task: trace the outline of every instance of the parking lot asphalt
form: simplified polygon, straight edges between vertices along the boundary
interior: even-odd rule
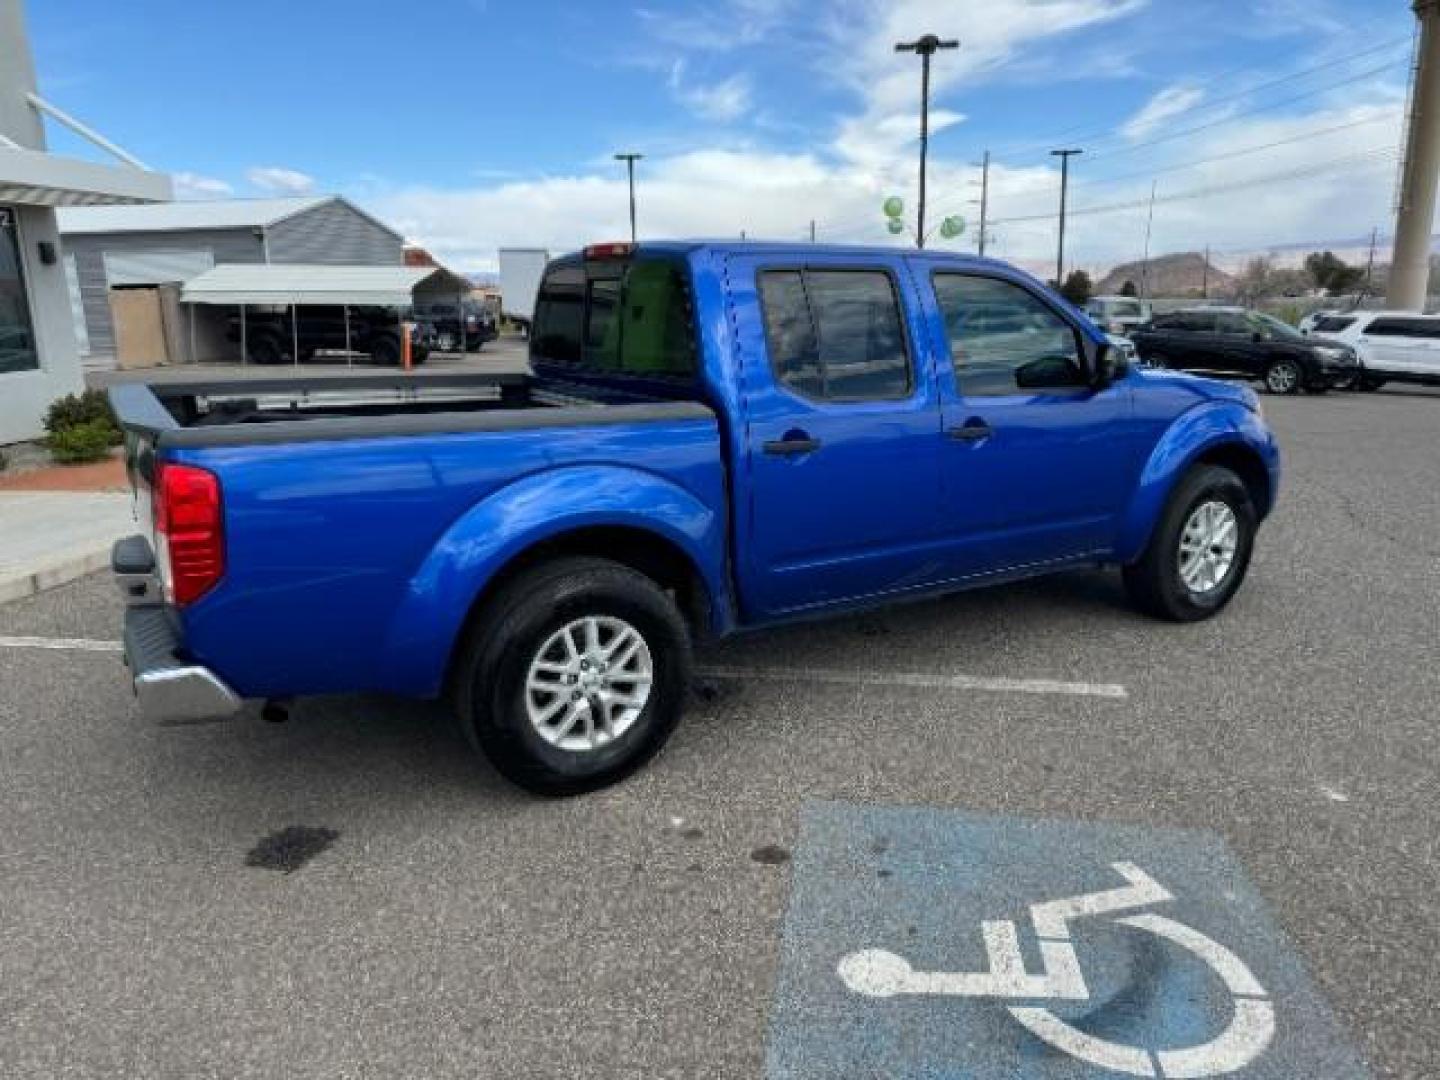
[[[1285,487],[1241,594],[1222,617],[1196,626],[1169,626],[1131,613],[1114,573],[1079,573],[733,640],[701,657],[714,670],[668,750],[641,774],[613,790],[566,801],[539,801],[508,787],[471,755],[438,706],[352,696],[300,702],[289,724],[266,724],[254,709],[229,722],[164,727],[139,720],[115,652],[33,647],[15,638],[114,640],[120,605],[99,575],[0,610],[0,1075],[16,1077],[754,1077],[766,1074],[783,923],[807,806],[920,807],[1011,820],[1203,830],[1223,842],[1373,1077],[1440,1075],[1440,1031],[1434,1024],[1440,769],[1440,394],[1389,392],[1264,400],[1285,452]],[[334,831],[328,846],[291,874],[246,863],[263,839],[294,825]],[[1123,688],[1118,694],[1004,689],[1008,679]],[[925,1076],[986,1076],[951,1060]]]

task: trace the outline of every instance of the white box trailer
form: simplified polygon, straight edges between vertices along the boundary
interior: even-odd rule
[[[527,248],[500,248],[498,253],[502,315],[521,324],[527,331],[532,320],[540,281],[550,257],[547,250]]]

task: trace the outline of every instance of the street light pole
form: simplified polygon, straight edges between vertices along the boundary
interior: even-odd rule
[[[1057,263],[1055,287],[1060,288],[1063,284],[1064,255],[1068,182],[1068,166],[1070,157],[1084,153],[1082,149],[1059,149],[1051,151],[1051,155],[1060,157],[1062,164]]]
[[[644,154],[633,153],[617,153],[613,156],[616,160],[626,162],[629,192],[629,214],[631,243],[636,242],[636,210],[634,176],[634,169],[635,161],[642,159]]]
[[[914,52],[922,57],[922,78],[919,191],[916,242],[918,247],[923,248],[925,239],[926,179],[926,166],[928,146],[928,106],[931,56],[939,49],[958,49],[959,40],[942,40],[933,34],[928,34],[912,42],[900,42],[895,45],[895,52]]]

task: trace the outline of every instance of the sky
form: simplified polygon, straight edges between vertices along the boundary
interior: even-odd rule
[[[1148,223],[1152,253],[1213,248],[1221,265],[1255,249],[1357,238],[1390,230],[1415,23],[1407,0],[587,0],[306,0],[197,3],[193,0],[27,0],[27,15],[42,94],[175,180],[182,199],[338,192],[375,214],[458,271],[493,271],[499,246],[545,247],[555,252],[628,235],[626,175],[614,152],[636,151],[639,236],[807,239],[812,221],[819,241],[893,243],[880,204],[892,193],[904,201],[907,228],[915,226],[921,62],[893,45],[929,32],[961,42],[932,63],[928,232],[947,214],[965,218],[965,233],[934,245],[973,252],[979,235],[980,159],[990,151],[989,253],[1053,274],[1060,182],[1055,147],[1084,149],[1072,162],[1066,264],[1098,269],[1143,255]],[[94,150],[52,126],[51,149],[93,158]]]

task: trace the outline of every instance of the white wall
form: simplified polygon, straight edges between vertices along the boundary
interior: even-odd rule
[[[42,422],[46,407],[56,398],[82,389],[83,381],[71,310],[54,211],[46,207],[16,206],[18,236],[40,364],[39,370],[0,374],[0,445],[37,437],[43,433]],[[57,252],[56,262],[47,266],[39,262],[38,243],[49,240]]]

